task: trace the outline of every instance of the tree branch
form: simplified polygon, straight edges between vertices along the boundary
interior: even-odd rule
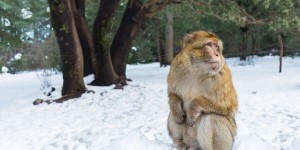
[[[146,12],[145,15],[146,18],[150,18],[154,16],[158,13],[164,8],[168,5],[172,3],[179,3],[182,1],[180,0],[166,0],[162,1],[158,0],[153,0],[149,1],[142,6],[142,9],[146,10],[143,12]]]
[[[267,23],[266,20],[262,19],[257,19],[253,16],[248,13],[243,6],[242,7],[240,3],[239,5],[236,1],[232,0],[227,0],[233,3],[237,8],[238,6],[238,8],[244,17],[246,17],[246,21],[245,24],[265,24]]]
[[[194,5],[201,6],[210,6],[211,8],[211,6],[215,7],[219,6],[218,5],[207,2],[201,2],[193,0],[189,0],[190,3]]]

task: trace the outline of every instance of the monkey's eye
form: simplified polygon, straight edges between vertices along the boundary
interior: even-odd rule
[[[218,49],[219,51],[219,45],[217,43],[209,42],[205,44],[205,46],[214,47]]]
[[[213,43],[211,42],[207,43],[206,45],[210,47],[213,46]]]
[[[220,51],[219,46],[218,44],[214,43],[214,46],[218,49],[218,53]]]

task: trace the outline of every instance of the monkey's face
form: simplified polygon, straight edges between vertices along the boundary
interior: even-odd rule
[[[191,69],[197,73],[201,75],[214,75],[218,73],[221,69],[225,62],[222,53],[223,46],[221,41],[213,34],[212,33],[200,31],[201,32],[195,32],[188,35],[184,38],[183,49],[184,53],[188,54],[189,62],[192,67]]]

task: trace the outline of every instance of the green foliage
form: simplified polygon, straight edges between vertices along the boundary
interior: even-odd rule
[[[242,0],[236,1],[226,0],[222,2],[218,0],[212,0],[208,1],[202,0],[184,1],[180,4],[176,4],[169,6],[174,16],[174,51],[177,52],[180,50],[180,41],[184,35],[193,31],[202,30],[214,32],[223,40],[224,46],[224,54],[228,57],[239,56],[239,50],[243,42],[243,36],[240,30],[240,27],[248,26],[247,41],[248,49],[243,52],[249,55],[262,55],[277,54],[278,47],[277,34],[279,32],[283,32],[290,36],[284,37],[285,51],[290,51],[295,54],[300,51],[300,46],[295,39],[299,33],[297,30],[300,26],[299,2],[291,0],[284,1],[280,0],[268,0],[264,1],[258,0]],[[165,19],[163,9],[156,17],[144,23],[143,27],[135,41],[134,45],[138,47],[142,50],[148,51],[148,54],[151,55],[157,55],[157,42],[156,38],[157,34],[157,28],[160,28],[164,37]],[[142,59],[147,56],[145,52],[143,52]],[[132,53],[131,57],[135,58],[135,54]],[[153,56],[153,60],[158,60]]]
[[[38,56],[33,56],[32,52],[39,53],[34,51],[32,46],[39,45],[44,45],[43,41],[50,36],[51,33],[49,12],[47,11],[48,7],[47,0],[0,0],[0,59],[1,65],[8,66],[11,72],[16,72],[26,70],[31,70],[42,66],[40,61],[35,63],[36,57],[43,58],[44,56],[36,55]],[[20,60],[11,60],[17,52],[23,55]]]
[[[176,54],[181,48],[180,40],[188,33],[198,30],[202,30],[214,32],[223,40],[224,46],[224,54],[229,57],[238,56],[243,40],[243,35],[241,34],[240,27],[248,26],[247,41],[248,49],[244,52],[248,54],[264,55],[268,54],[272,51],[278,49],[277,34],[279,32],[284,33],[283,39],[284,43],[285,55],[299,55],[300,45],[299,32],[300,34],[300,4],[298,0],[233,0],[226,0],[222,1],[218,0],[190,0],[188,1],[183,1],[179,4],[175,4],[168,6],[174,17],[174,21],[173,25],[174,31],[174,50]],[[30,70],[54,67],[60,69],[59,63],[60,59],[57,45],[54,37],[52,37],[48,4],[46,0],[0,0],[0,67],[4,65],[9,67],[7,63],[15,54],[20,53],[23,55],[21,59],[10,64],[15,71]],[[159,14],[144,23],[141,28],[137,37],[134,42],[134,46],[138,50],[132,50],[128,59],[128,63],[144,63],[157,61],[157,33],[159,29],[162,34],[163,44],[164,44],[166,21],[164,9]],[[101,0],[86,0],[86,16],[90,30],[92,31],[93,23]],[[127,4],[127,0],[121,0],[116,16],[113,20],[111,33],[109,33],[108,38],[112,38],[116,33],[121,21],[123,13]],[[61,30],[67,30],[63,26]]]
[[[8,66],[7,66],[9,69],[8,73],[9,73],[16,74],[14,73],[24,70],[21,68],[25,68],[26,63],[24,63],[28,61],[27,58],[22,58],[18,60],[13,60],[9,62]]]
[[[100,0],[86,0],[85,4],[86,8],[85,9],[86,13],[84,14],[86,14],[86,18],[89,26],[90,31],[92,31],[92,27],[94,22],[95,16],[96,18],[98,8],[100,3]]]
[[[135,64],[140,62],[139,57],[137,51],[131,51],[128,58],[128,64]]]
[[[157,56],[155,55],[157,48],[157,32],[157,20],[147,20],[142,26],[140,31],[134,42],[134,47],[136,47],[136,50],[132,50],[129,57],[130,63],[144,63],[157,61]]]
[[[46,26],[49,25],[49,12],[46,11],[48,5],[46,0],[37,0],[33,1],[29,0],[1,0],[0,11],[0,47],[4,47],[8,45],[11,46],[19,46],[25,42],[31,42],[35,40],[41,41],[49,35],[50,28]]]
[[[3,61],[1,66],[3,65],[9,68],[9,73],[16,73],[21,71],[30,70],[49,69],[60,70],[60,58],[58,48],[58,44],[57,46],[56,40],[52,35],[50,38],[45,41],[41,43],[29,44],[25,45],[27,46],[22,48],[17,48],[14,50],[10,50],[15,52],[10,54],[8,58],[7,58]],[[22,55],[21,59],[14,59],[14,57],[17,53],[21,53]]]

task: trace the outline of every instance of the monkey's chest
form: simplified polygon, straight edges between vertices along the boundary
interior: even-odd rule
[[[180,84],[177,89],[177,93],[180,95],[183,100],[184,111],[185,109],[186,111],[191,101],[197,97],[200,96],[210,97],[213,92],[210,84],[206,82],[198,83],[198,82],[186,80],[186,81]]]

